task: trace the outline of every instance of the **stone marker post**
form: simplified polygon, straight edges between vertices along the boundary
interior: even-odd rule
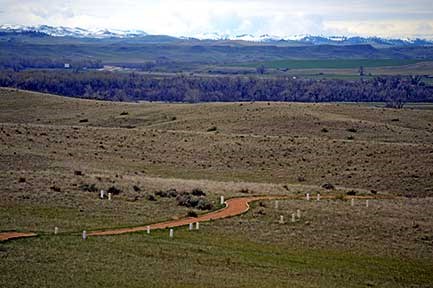
[[[284,224],[284,219],[283,215],[280,215],[279,225],[280,224]]]

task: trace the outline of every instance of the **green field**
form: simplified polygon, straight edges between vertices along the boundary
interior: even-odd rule
[[[312,69],[316,68],[318,69],[322,68],[329,69],[341,69],[356,68],[361,66],[368,67],[376,67],[399,66],[407,65],[416,63],[421,62],[420,60],[410,59],[343,59],[333,59],[329,60],[281,60],[262,62],[257,62],[245,64],[238,64],[238,66],[256,67],[262,64],[267,68],[280,69]]]

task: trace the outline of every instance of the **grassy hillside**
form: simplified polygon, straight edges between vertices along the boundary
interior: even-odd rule
[[[197,104],[121,103],[80,100],[30,92],[0,89],[0,185],[0,230],[36,231],[41,237],[0,243],[0,287],[32,286],[57,287],[61,278],[67,288],[84,284],[91,287],[218,287],[290,287],[428,287],[432,284],[433,254],[432,206],[433,186],[433,111],[430,106],[419,104],[407,109],[395,110],[359,104],[229,103]],[[185,228],[176,229],[174,239],[168,240],[168,231],[158,231],[149,236],[141,233],[120,236],[80,239],[81,230],[134,226],[185,216],[192,209],[176,205],[176,199],[157,196],[155,192],[172,188],[185,192],[198,187],[206,192],[206,198],[216,205],[221,194],[227,197],[269,194],[341,194],[340,200],[304,201],[280,201],[278,210],[270,200],[254,204],[251,210],[242,216],[203,224],[201,231],[187,232]],[[404,196],[390,200],[371,200],[369,209],[361,199],[352,208],[346,194]],[[113,186],[122,190],[111,202],[98,199],[98,191]],[[302,210],[302,217],[295,224],[288,221],[297,208]],[[337,186],[333,191],[321,187],[325,182]],[[90,193],[83,188],[93,184],[98,188]],[[288,223],[278,224],[279,215],[283,215]],[[53,236],[54,226],[58,226],[61,233]]]

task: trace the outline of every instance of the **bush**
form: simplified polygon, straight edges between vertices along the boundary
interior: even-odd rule
[[[350,128],[346,130],[349,132],[356,133],[357,131],[358,130],[354,128]]]
[[[162,198],[177,197],[179,193],[178,193],[176,189],[170,189],[166,191],[164,191],[160,190],[160,191],[155,192],[155,196],[156,195]]]
[[[128,112],[124,111],[119,114],[122,116],[124,116],[130,114]]]
[[[82,171],[76,170],[74,171],[74,175],[79,176],[83,176],[83,175]]]
[[[302,176],[300,176],[297,178],[298,182],[303,182],[307,180]]]
[[[249,189],[245,188],[243,188],[238,192],[245,194],[249,194],[250,193]]]
[[[202,189],[196,188],[192,190],[191,194],[195,196],[206,196],[206,193],[201,190]]]
[[[349,190],[346,194],[350,196],[354,196],[358,193],[356,191],[352,190],[350,192]]]
[[[96,186],[95,184],[83,184],[79,187],[82,191],[89,192],[97,192],[99,190]]]
[[[213,208],[213,204],[211,202],[204,198],[195,196],[188,194],[181,194],[176,197],[177,202],[179,206],[184,206],[190,208],[196,208],[202,210],[210,210]]]
[[[146,199],[149,201],[157,201],[156,197],[152,194],[150,194],[146,196]]]
[[[27,181],[26,180],[24,177],[20,177],[18,181],[19,183],[23,183]]]
[[[107,191],[107,193],[111,193],[113,195],[119,195],[122,191],[114,186],[111,186]]]
[[[322,127],[321,132],[325,133],[329,132],[327,128],[323,128]]]
[[[217,127],[215,126],[209,128],[208,127],[207,132],[212,132],[217,131]]]
[[[139,192],[142,190],[136,185],[135,186],[134,184],[133,189],[135,192]]]
[[[211,202],[204,198],[200,198],[202,199],[199,199],[196,207],[194,207],[200,210],[209,210],[213,209],[213,204]]]
[[[61,188],[57,186],[51,186],[50,189],[56,192],[61,192]]]
[[[194,218],[198,217],[198,214],[194,211],[190,210],[189,212],[188,210],[187,216],[190,217],[194,217]]]
[[[329,183],[326,183],[322,185],[322,188],[326,189],[331,190],[335,189],[334,185],[333,185]]]
[[[87,119],[81,119],[80,121],[79,119],[79,123],[86,123],[90,121]]]

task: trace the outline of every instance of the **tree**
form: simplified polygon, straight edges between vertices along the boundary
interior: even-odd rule
[[[256,68],[257,73],[261,75],[263,75],[265,72],[265,66],[262,64]]]
[[[359,68],[359,74],[360,76],[364,76],[365,75],[364,68],[365,67],[361,66]]]

